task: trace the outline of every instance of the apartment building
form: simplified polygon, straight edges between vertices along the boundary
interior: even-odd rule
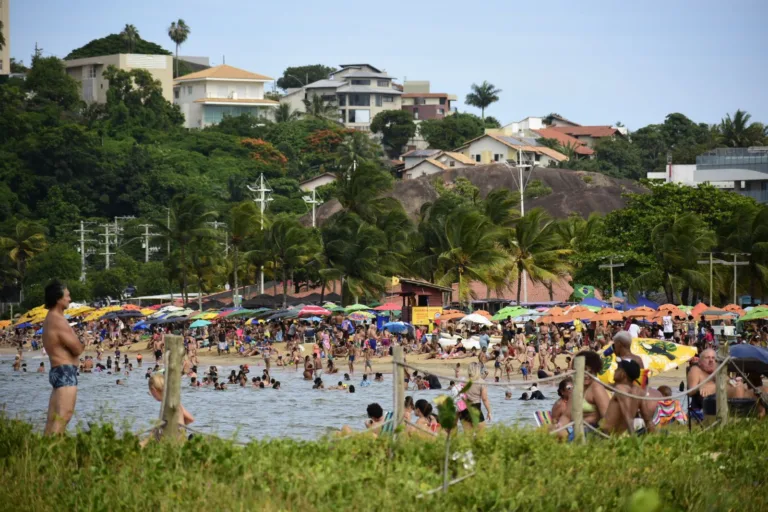
[[[300,88],[288,89],[280,102],[289,104],[294,111],[305,112],[304,100],[310,100],[314,96],[319,96],[325,101],[338,107],[339,116],[337,120],[349,128],[369,132],[372,119],[379,113],[386,110],[400,110],[402,105],[401,98],[403,93],[394,82],[394,78],[385,72],[369,64],[341,64],[339,69],[329,74],[328,78],[311,83]]]
[[[2,24],[2,33],[5,43],[2,49],[0,49],[0,75],[6,75],[10,74],[10,40],[10,0],[0,0],[0,21]]]
[[[146,69],[161,85],[164,98],[170,102],[173,98],[173,68],[172,57],[168,55],[121,54],[108,55],[68,60],[64,61],[67,74],[80,83],[81,97],[86,103],[106,103],[109,83],[103,76],[104,71],[111,65],[119,69],[129,71],[133,69]]]
[[[450,94],[430,91],[430,81],[405,81],[403,85],[402,106],[402,110],[412,113],[414,121],[433,119],[441,119],[453,113],[451,102],[457,101],[457,97]]]
[[[243,114],[249,114],[255,117],[271,117],[273,110],[280,102],[264,99],[264,84],[273,81],[273,78],[226,65],[220,65],[197,72],[177,77],[173,92],[173,102],[178,105],[185,116],[185,128],[202,128],[219,123],[225,115],[235,116]]]

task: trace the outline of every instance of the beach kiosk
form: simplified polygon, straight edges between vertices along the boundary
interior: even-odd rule
[[[402,298],[402,313],[401,320],[416,325],[431,325],[435,318],[442,312],[443,306],[450,303],[452,288],[434,284],[424,281],[402,278],[395,278],[399,281],[400,289],[399,294]]]

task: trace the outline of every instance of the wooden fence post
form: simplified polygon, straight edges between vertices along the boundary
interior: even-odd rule
[[[728,365],[724,365],[718,372],[716,378],[716,416],[720,427],[725,426],[728,421],[728,401],[727,392],[728,370]],[[718,350],[718,355],[721,363],[729,356],[729,347],[726,340],[721,340],[721,344]]]
[[[165,422],[162,438],[167,439],[178,439],[182,436],[179,427],[181,416],[180,400],[182,363],[185,351],[182,336],[172,335],[165,335],[165,373],[164,377],[165,383],[160,419]]]
[[[584,394],[585,362],[585,357],[575,357],[573,360],[575,372],[574,379],[574,388],[572,392],[571,405],[571,418],[574,423],[573,427],[574,431],[574,441],[579,442],[584,442],[583,406]]]
[[[395,423],[393,426],[393,430],[402,424],[404,419],[404,402],[405,398],[404,381],[405,372],[402,364],[404,363],[403,346],[393,346],[393,419]]]

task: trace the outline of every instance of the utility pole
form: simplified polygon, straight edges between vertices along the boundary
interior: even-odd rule
[[[605,264],[599,265],[599,268],[602,269],[608,268],[610,271],[611,298],[611,306],[614,307],[614,299],[615,295],[614,282],[614,268],[620,268],[626,266],[622,263],[613,264],[614,258],[619,256],[612,255],[608,257],[609,261],[609,264]]]
[[[118,238],[119,234],[123,232],[122,226],[120,226],[119,222],[122,221],[135,219],[135,216],[115,216],[114,219],[114,226],[115,244],[116,248],[119,244],[119,240]]]
[[[80,229],[74,231],[80,235],[79,242],[80,245],[79,250],[81,258],[81,270],[80,281],[85,283],[86,277],[86,242],[94,242],[97,240],[89,239],[85,238],[86,233],[91,233],[93,230],[85,230],[85,221],[80,221]]]
[[[224,222],[215,221],[208,222],[208,224],[212,226],[217,232],[219,228],[220,227],[227,227],[227,224]],[[228,242],[228,232],[225,232],[224,249],[225,247],[225,257],[228,257],[228,251],[229,247]]]
[[[312,191],[312,196],[303,196],[303,201],[308,204],[311,204],[312,212],[312,227],[315,228],[316,226],[316,206],[322,205],[322,201],[316,198],[316,191],[314,188]]]
[[[143,244],[145,251],[145,263],[149,261],[150,252],[153,252],[160,248],[153,248],[153,250],[150,250],[150,244],[149,242],[151,237],[160,236],[154,233],[149,233],[150,224],[142,224],[139,226],[144,228],[144,232],[143,234],[144,240]]]
[[[260,216],[260,228],[263,232],[264,226],[264,215],[268,202],[273,200],[268,194],[272,192],[265,182],[263,173],[260,175],[258,184],[254,184],[257,186],[247,185],[247,188],[252,192],[258,194],[254,201],[259,203],[261,215]],[[260,272],[260,294],[264,294],[264,269],[262,265]],[[234,302],[234,295],[233,297],[233,304]]]
[[[709,252],[709,260],[697,260],[697,263],[702,264],[709,264],[710,269],[709,270],[709,306],[713,308],[713,266],[716,264],[725,264],[726,262],[722,260],[718,259],[713,259],[713,253]]]
[[[524,192],[528,182],[532,174],[532,171],[528,176],[528,180],[524,181],[522,158],[522,150],[518,147],[518,156],[517,167],[519,176],[518,177],[518,183],[520,195],[520,205],[521,217],[525,216],[524,199]],[[523,298],[522,302],[526,303],[528,302],[527,287],[527,272],[523,270],[520,277],[522,280],[522,286]]]
[[[105,269],[110,269],[110,255],[116,254],[111,252],[110,251],[110,238],[113,234],[110,232],[111,224],[108,223],[100,225],[103,226],[105,231],[104,233],[99,235],[104,237],[104,241],[103,243],[105,247],[105,252],[101,253],[105,256]]]
[[[741,262],[737,261],[738,256],[750,256],[752,253],[726,253],[733,256],[733,262],[727,262],[723,261],[722,264],[733,267],[734,274],[733,277],[733,304],[738,304],[737,299],[737,268],[740,266],[748,266],[750,262]]]
[[[170,256],[170,215],[171,211],[169,207],[167,207],[167,226],[166,226],[168,231],[167,236],[167,256]]]

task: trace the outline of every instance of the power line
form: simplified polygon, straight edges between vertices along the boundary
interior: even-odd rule
[[[149,224],[142,224],[138,226],[144,228],[144,232],[142,235],[144,238],[143,246],[145,250],[145,263],[149,261],[149,257],[150,253],[158,252],[159,247],[151,247],[149,242],[151,237],[161,236],[155,233],[149,233],[149,228],[153,225]]]
[[[104,241],[100,243],[105,247],[104,253],[100,253],[105,256],[105,269],[110,269],[110,256],[116,254],[110,251],[110,246],[111,242],[110,238],[113,234],[110,229],[113,229],[113,225],[109,223],[105,224],[100,224],[104,229],[104,233],[98,235],[104,237]]]
[[[86,251],[86,242],[95,242],[98,240],[92,239],[85,239],[86,233],[92,233],[92,230],[86,230],[85,227],[86,222],[80,220],[80,228],[75,230],[75,233],[78,233],[80,235],[79,240],[79,250],[81,258],[81,272],[80,281],[83,282],[86,280],[86,255],[92,251]]]
[[[253,201],[259,203],[261,213],[260,220],[261,227],[260,228],[263,232],[264,226],[264,216],[266,208],[269,202],[273,200],[269,195],[272,191],[265,181],[263,173],[259,176],[259,182],[253,186],[247,185],[249,191],[259,194]],[[262,265],[260,272],[260,294],[264,294],[264,269]],[[233,295],[233,304],[236,300]]]

